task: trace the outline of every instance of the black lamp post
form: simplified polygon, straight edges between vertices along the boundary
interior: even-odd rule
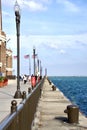
[[[40,62],[40,76],[42,75],[42,71],[41,64],[41,60]]]
[[[22,96],[20,89],[20,8],[17,2],[16,0],[15,6],[14,10],[15,8],[15,16],[16,24],[17,38],[17,91],[15,93],[14,98],[21,98]]]
[[[35,47],[33,47],[33,54],[34,66],[34,77],[35,75]]]

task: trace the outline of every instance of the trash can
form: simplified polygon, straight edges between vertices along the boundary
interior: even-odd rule
[[[67,108],[68,122],[71,123],[78,123],[79,117],[79,109],[77,105],[68,105]]]

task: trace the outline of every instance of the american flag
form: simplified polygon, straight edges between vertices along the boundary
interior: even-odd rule
[[[32,55],[32,58],[36,58],[37,56],[37,54],[34,55],[36,56]]]
[[[24,55],[25,60],[26,59],[29,58],[29,55]]]
[[[17,56],[13,56],[14,59],[17,59]]]

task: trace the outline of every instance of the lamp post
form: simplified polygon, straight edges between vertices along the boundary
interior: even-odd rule
[[[14,8],[15,10],[15,16],[16,24],[17,38],[17,91],[15,93],[14,98],[21,98],[22,96],[20,89],[20,8],[17,2],[17,0],[14,7],[16,8]]]
[[[37,57],[37,67],[38,77],[39,75],[39,59]]]
[[[41,59],[40,61],[40,76],[42,76],[42,70],[41,63]]]
[[[35,75],[35,47],[33,47],[33,53],[34,65],[34,77]]]
[[[42,69],[41,60],[40,63],[40,79],[42,79]]]

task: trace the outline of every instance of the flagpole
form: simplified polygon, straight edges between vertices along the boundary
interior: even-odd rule
[[[39,73],[39,59],[37,57],[37,61],[38,71],[38,75]]]
[[[30,55],[28,54],[26,55],[24,55],[25,60],[26,59],[29,59],[29,69],[28,67],[29,71],[29,75],[31,75],[31,68],[30,59]]]

